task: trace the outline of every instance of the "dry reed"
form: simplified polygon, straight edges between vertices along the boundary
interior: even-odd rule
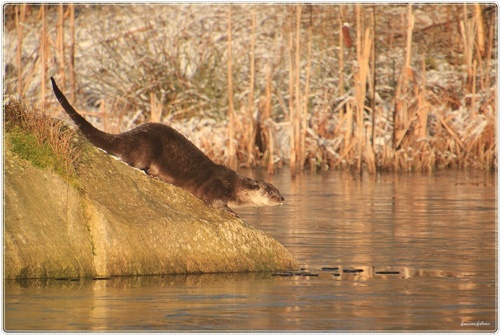
[[[227,72],[228,94],[228,115],[229,121],[228,152],[228,156],[227,165],[231,168],[235,170],[237,169],[237,163],[236,150],[234,145],[235,133],[235,123],[234,108],[233,95],[232,72],[232,40],[231,17],[231,5],[228,5],[228,43]]]
[[[26,15],[26,4],[23,4],[18,7],[19,10],[15,9],[16,17],[17,41],[16,59],[17,73],[18,82],[17,85],[17,95],[21,97],[23,84],[22,83],[22,63],[21,61],[22,51],[23,31],[25,15]]]
[[[295,176],[296,170],[297,157],[296,148],[296,144],[295,135],[296,137],[295,124],[296,114],[294,102],[296,98],[295,95],[295,80],[296,78],[295,73],[296,69],[295,68],[293,48],[293,7],[291,7],[290,12],[289,29],[288,33],[289,37],[288,41],[289,61],[289,105],[288,103],[289,110],[288,115],[288,119],[290,123],[290,155],[289,160],[290,168],[292,176]]]
[[[41,69],[41,105],[44,106],[45,104],[46,91],[47,73],[47,34],[46,21],[45,6],[43,3],[41,6],[40,12],[42,24],[41,34],[40,39]]]
[[[70,56],[69,69],[70,73],[71,93],[70,97],[72,102],[76,102],[76,88],[75,57],[75,15],[74,4],[69,4],[70,16],[70,37],[71,39],[69,55]]]
[[[294,49],[295,53],[295,62],[293,75],[295,77],[293,82],[294,86],[295,93],[294,97],[295,107],[294,116],[292,122],[292,131],[294,135],[294,146],[296,161],[293,167],[291,167],[292,171],[292,177],[295,173],[297,163],[300,164],[302,163],[302,154],[300,150],[300,122],[302,115],[302,98],[300,84],[300,72],[301,68],[300,63],[300,38],[301,16],[302,6],[297,4],[296,9],[296,20],[295,43]]]
[[[306,70],[306,80],[303,98],[302,114],[300,118],[300,154],[302,165],[301,165],[303,170],[306,159],[306,145],[305,143],[306,139],[308,114],[309,102],[310,87],[311,67],[312,38],[313,38],[312,30],[313,24],[313,10],[310,6],[310,19],[308,31],[307,61]]]
[[[371,63],[370,72],[372,77],[371,88],[371,97],[370,106],[372,114],[372,121],[371,144],[371,151],[373,152],[377,149],[375,148],[376,136],[376,73],[375,69],[376,57],[376,40],[374,37],[371,43]],[[372,32],[376,32],[376,6],[372,6],[372,12],[370,16],[372,23]],[[373,157],[373,163],[375,163],[374,156]],[[372,170],[376,171],[376,168]]]
[[[254,122],[253,118],[254,106],[254,99],[255,77],[255,39],[256,35],[255,31],[256,27],[256,16],[255,7],[252,10],[252,34],[250,56],[250,90],[248,99],[247,116],[246,139],[246,145],[247,155],[246,166],[251,166],[254,164],[255,160],[254,152],[255,148],[255,141]]]
[[[496,168],[496,64],[496,9],[487,5],[420,6],[414,13],[412,6],[379,5],[375,6],[348,5],[312,7],[307,29],[301,6],[171,6],[169,11],[146,11],[147,6],[109,6],[110,11],[99,11],[100,6],[79,10],[83,18],[93,16],[105,26],[93,25],[84,28],[76,21],[74,5],[35,6],[30,13],[22,4],[14,5],[12,62],[17,70],[6,74],[6,94],[15,93],[25,97],[30,104],[44,106],[48,73],[57,75],[63,86],[68,74],[72,104],[80,105],[82,111],[100,109],[105,128],[123,131],[148,120],[164,122],[194,116],[229,120],[229,139],[226,157],[212,157],[218,160],[236,163],[237,156],[247,166],[266,165],[270,174],[280,164],[287,163],[294,174],[308,162],[312,168],[354,168],[360,170],[430,170],[443,167]],[[429,26],[422,26],[423,20],[415,20],[415,15],[436,18]],[[90,40],[76,41],[77,29],[84,29]],[[256,138],[263,138],[265,143],[256,151]],[[112,23],[111,17],[121,16],[123,23]],[[258,121],[254,121],[254,108],[258,104]],[[229,75],[225,78],[219,72],[226,67]],[[92,43],[93,49],[85,48],[83,43]],[[437,72],[436,67],[451,69]],[[8,60],[11,51],[5,48]],[[332,23],[331,17],[341,17]]]
[[[57,35],[56,42],[57,56],[59,61],[58,65],[59,71],[59,75],[62,89],[65,90],[66,88],[66,77],[64,69],[66,68],[65,57],[64,31],[64,13],[63,4],[61,3],[58,7]]]

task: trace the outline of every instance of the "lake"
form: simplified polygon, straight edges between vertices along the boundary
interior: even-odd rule
[[[286,200],[285,205],[273,208],[236,210],[244,221],[266,232],[284,245],[305,270],[318,276],[290,276],[266,273],[231,274],[176,275],[116,278],[105,280],[82,279],[75,281],[48,279],[13,281],[4,281],[4,330],[30,330],[205,331],[266,331],[415,330],[488,331],[497,330],[496,246],[497,238],[496,173],[479,171],[439,171],[432,173],[384,173],[373,175],[334,171],[319,174],[305,173],[292,179],[287,170],[270,177],[260,171],[242,170],[242,174],[266,179],[279,188]]]

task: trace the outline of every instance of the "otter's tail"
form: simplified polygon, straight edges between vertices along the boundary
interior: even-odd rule
[[[51,76],[51,79],[53,90],[58,101],[67,113],[90,142],[98,147],[108,151],[109,144],[113,135],[105,133],[101,131],[96,128],[86,120],[71,106],[67,99],[57,86],[54,79]]]

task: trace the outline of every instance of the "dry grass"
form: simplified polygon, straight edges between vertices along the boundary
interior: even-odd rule
[[[43,168],[51,168],[56,172],[66,178],[71,179],[75,176],[75,167],[80,155],[80,150],[74,143],[75,135],[75,131],[70,128],[62,121],[53,119],[43,111],[38,109],[28,108],[22,101],[12,98],[8,98],[4,103],[4,121],[5,129],[13,145],[13,150],[24,158],[30,160],[36,165]]]
[[[6,61],[16,66],[14,71],[6,71],[6,93],[19,93],[30,104],[56,103],[44,86],[48,74],[71,80],[66,90],[82,112],[92,111],[104,130],[115,132],[127,130],[143,122],[154,120],[184,126],[191,117],[212,119],[222,132],[199,140],[203,149],[217,161],[224,162],[236,157],[241,166],[266,166],[270,174],[284,163],[294,170],[311,169],[341,169],[410,171],[452,167],[497,169],[496,127],[497,123],[496,31],[497,17],[496,7],[488,5],[379,5],[363,6],[359,5],[312,5],[285,6],[231,5],[230,29],[227,5],[110,5],[78,6],[63,6],[14,5],[6,7],[12,18],[6,25],[11,28],[7,33]],[[229,114],[232,118],[230,135],[224,132]],[[220,149],[221,144],[236,144],[232,150]],[[222,143],[216,136],[225,137]]]

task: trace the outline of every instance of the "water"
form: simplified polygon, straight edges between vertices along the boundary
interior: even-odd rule
[[[239,215],[247,222],[265,231],[282,243],[306,270],[319,274],[315,277],[281,277],[268,274],[220,274],[118,278],[102,281],[85,280],[73,281],[42,280],[4,281],[4,329],[9,330],[109,330],[134,331],[163,330],[167,331],[184,330],[422,330],[481,331],[497,329],[496,248],[496,174],[477,171],[454,172],[443,171],[430,174],[388,174],[356,176],[343,172],[302,175],[291,181],[287,171],[267,179],[275,184],[286,198],[286,205],[276,208],[238,210]]]

